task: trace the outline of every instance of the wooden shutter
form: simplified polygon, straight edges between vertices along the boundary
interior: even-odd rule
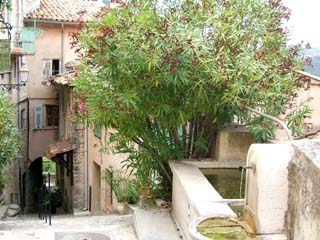
[[[110,6],[110,0],[102,0],[103,2],[106,6]]]
[[[49,79],[52,75],[52,61],[51,59],[49,60],[43,60],[43,79],[44,81],[48,81]]]
[[[23,53],[28,54],[34,54],[35,52],[35,42],[36,34],[37,30],[35,28],[31,27],[23,27],[21,31],[22,36],[21,41],[22,39],[22,45]]]
[[[35,129],[39,129],[43,128],[43,115],[42,111],[43,107],[41,104],[35,104],[34,107],[34,127]]]

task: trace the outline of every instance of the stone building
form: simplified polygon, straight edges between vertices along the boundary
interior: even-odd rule
[[[114,154],[110,152],[101,151],[102,146],[106,145],[108,141],[108,135],[113,130],[106,130],[89,126],[78,118],[76,113],[81,106],[81,102],[76,93],[75,89],[70,85],[70,81],[74,78],[75,70],[71,70],[70,72],[57,77],[53,77],[51,81],[53,86],[57,88],[59,99],[59,143],[50,145],[46,152],[47,156],[52,158],[58,163],[62,161],[59,158],[65,153],[71,169],[71,174],[69,178],[62,170],[63,166],[58,165],[57,178],[60,189],[66,191],[64,198],[64,202],[71,204],[72,202],[73,211],[78,211],[82,209],[86,209],[94,213],[105,211],[113,212],[117,206],[117,202],[113,192],[112,187],[104,177],[105,173],[110,173],[114,171],[121,171],[121,161],[124,160],[125,156]],[[63,178],[64,186],[60,183]],[[74,63],[68,63],[69,66]]]

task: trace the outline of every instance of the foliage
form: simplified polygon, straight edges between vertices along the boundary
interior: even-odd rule
[[[43,161],[43,172],[49,172],[55,174],[56,172],[56,163],[50,159],[46,157],[42,157]]]
[[[11,0],[0,0],[0,8],[1,10],[8,9],[10,10],[11,8]]]
[[[18,134],[13,120],[14,116],[14,109],[13,105],[9,102],[7,94],[1,91],[0,92],[0,170],[0,185],[4,185],[4,169],[7,163],[11,161],[16,159],[18,154]]]
[[[274,122],[270,120],[263,117],[258,117],[256,120],[256,122],[251,124],[250,127],[250,129],[254,138],[259,142],[265,142],[269,139],[274,139],[275,137],[275,132],[274,132],[276,127]]]
[[[104,177],[105,180],[109,183],[116,195],[118,202],[125,202],[131,204],[136,204],[139,200],[139,193],[136,182],[131,179],[129,179],[126,177],[122,176],[120,172],[112,172],[112,174],[105,172]]]
[[[288,127],[292,129],[293,130],[292,133],[293,136],[298,136],[303,134],[303,129],[305,128],[304,123],[305,125],[304,119],[309,116],[312,112],[312,110],[307,106],[301,106],[287,116],[286,115],[286,119],[288,123]]]
[[[168,160],[173,159],[214,157],[214,147],[217,130],[236,120],[247,125],[254,131],[264,122],[262,137],[265,139],[273,136],[274,125],[262,118],[245,111],[241,106],[248,106],[273,116],[278,116],[286,110],[294,99],[293,91],[298,85],[298,75],[295,70],[302,68],[303,62],[298,54],[302,46],[287,47],[288,32],[281,24],[289,18],[290,11],[282,5],[281,0],[200,0],[168,1],[162,2],[136,0],[122,5],[114,10],[104,8],[95,20],[86,24],[80,20],[79,25],[80,31],[72,35],[72,43],[83,60],[77,77],[73,83],[82,101],[82,115],[86,116],[89,123],[118,130],[110,139],[117,153],[125,153],[129,156],[125,163],[130,168],[134,168],[136,176],[147,184],[153,183],[162,187],[171,179]]]

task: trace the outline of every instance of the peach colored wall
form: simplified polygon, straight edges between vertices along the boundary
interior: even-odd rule
[[[121,161],[125,159],[125,155],[121,154],[113,154],[111,150],[110,151],[102,152],[100,151],[101,147],[101,141],[105,146],[107,143],[107,138],[106,134],[104,130],[102,130],[102,138],[101,140],[95,136],[94,135],[93,129],[90,128],[88,131],[88,151],[89,159],[93,161],[100,166],[105,169],[106,168],[110,169],[117,170],[121,169],[122,166]],[[108,131],[111,132],[112,130]]]
[[[88,131],[88,150],[89,172],[89,184],[92,188],[92,210],[96,212],[98,209],[96,204],[100,204],[100,211],[106,211],[106,206],[109,201],[105,198],[110,194],[107,194],[107,186],[106,181],[103,177],[104,171],[106,169],[114,171],[121,170],[122,165],[121,162],[125,159],[125,155],[121,154],[114,154],[110,151],[104,152],[100,152],[101,146],[101,141],[105,146],[106,142],[106,132],[102,129],[102,139],[97,138],[94,134],[93,129],[89,128]],[[100,166],[100,176],[99,180],[96,176],[97,174],[97,166]],[[115,204],[115,198],[115,197],[113,194],[113,200]],[[96,200],[100,197],[100,202]],[[100,191],[97,189],[100,188]]]
[[[312,112],[308,118],[305,118],[305,122],[307,126],[307,130],[315,130],[320,128],[320,80],[312,80],[311,83],[310,87],[307,91],[302,89],[298,91],[298,96],[299,96],[296,101],[297,105],[298,104],[305,101],[310,98],[313,98],[307,102],[305,105],[308,105],[312,110]],[[285,133],[282,129],[277,129],[276,134],[276,138],[279,140],[287,139],[287,135]]]
[[[40,32],[36,39],[35,48],[35,55],[30,55],[25,57],[25,61],[29,69],[29,80],[27,89],[27,93],[29,97],[34,98],[48,98],[57,97],[56,89],[52,86],[48,86],[46,81],[43,80],[43,59],[61,59],[62,57],[61,49],[62,45],[62,30],[61,24],[37,24],[37,28],[41,31]],[[69,33],[76,31],[75,26],[71,25],[72,26],[66,25],[64,28],[64,39],[63,64],[76,59],[77,57],[73,50],[71,49]]]
[[[34,129],[34,105],[37,104],[58,104],[56,99],[48,99],[44,100],[31,100],[30,103],[29,119],[30,123],[30,134],[29,138],[30,142],[29,151],[29,156],[31,160],[32,161],[43,155],[48,145],[57,141],[58,133],[58,128],[54,128]]]
[[[309,125],[313,125],[313,128],[319,128],[320,126],[320,81],[315,80],[311,82],[311,84],[310,89],[306,91],[302,91],[299,93],[302,101],[309,98],[311,98],[313,99],[309,101],[307,105],[313,110],[312,115],[311,113],[311,118],[307,118],[306,117],[305,122],[311,124]]]
[[[27,65],[29,69],[29,77],[27,87],[24,88],[21,95],[21,100],[27,97],[31,99],[30,110],[30,153],[29,151],[30,160],[32,161],[41,156],[42,156],[45,150],[48,145],[57,141],[58,137],[57,133],[58,129],[34,129],[34,111],[33,106],[36,104],[58,104],[58,90],[43,79],[43,59],[61,59],[62,57],[61,49],[62,45],[62,33],[61,24],[37,24],[37,27],[40,31],[35,43],[35,54],[33,55],[25,56],[23,60]],[[63,65],[68,62],[76,59],[76,55],[71,48],[69,34],[75,30],[75,25],[65,25],[63,30],[64,34]]]

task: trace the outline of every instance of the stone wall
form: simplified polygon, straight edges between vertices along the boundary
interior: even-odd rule
[[[86,208],[85,197],[85,160],[85,145],[84,140],[85,142],[84,135],[84,124],[75,122],[73,124],[73,137],[72,141],[75,146],[75,149],[73,153],[73,189],[72,193],[73,199],[73,208],[76,209]]]
[[[320,140],[316,140],[314,141],[298,141],[293,143],[296,150],[296,156],[289,165],[289,193],[288,197],[289,201],[288,208],[288,240],[320,240],[320,183],[319,179],[320,173]]]

